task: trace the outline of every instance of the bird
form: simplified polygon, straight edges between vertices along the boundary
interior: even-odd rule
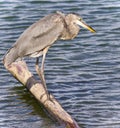
[[[44,66],[46,55],[48,51],[49,48],[58,40],[71,40],[75,38],[78,34],[80,30],[80,26],[89,30],[94,33],[96,32],[93,28],[86,24],[83,20],[78,14],[72,13],[65,14],[59,11],[56,12],[51,14],[50,14],[42,18],[27,28],[20,36],[13,45],[7,52],[4,58],[3,57],[3,62],[5,66],[8,66],[14,62],[18,60],[27,56],[30,57],[36,58],[36,62],[35,67],[36,71],[38,74],[44,87],[45,91],[47,95],[47,99],[50,99],[50,96],[47,89],[45,77],[44,72]],[[41,68],[40,66],[39,68],[39,57],[42,56]]]

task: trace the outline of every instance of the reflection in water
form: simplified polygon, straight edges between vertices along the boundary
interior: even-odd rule
[[[21,122],[23,126],[19,125],[22,127],[26,127],[27,128],[28,122],[31,127],[34,127],[34,124],[37,127],[45,127],[43,126],[49,127],[49,125],[51,125],[55,127],[57,127],[58,124],[48,118],[48,114],[42,107],[28,91],[23,87],[20,86],[16,87],[16,86],[11,88],[7,91],[9,92],[7,96],[5,98],[7,99],[3,101],[10,105],[4,105],[5,117],[7,118],[4,118],[3,122],[3,126],[7,126],[6,127],[10,125],[11,126],[13,127],[17,125]],[[9,120],[8,124],[6,125],[4,123],[8,120]],[[23,124],[22,122],[26,122],[24,123]],[[35,123],[35,124],[33,123],[34,121]]]
[[[48,128],[61,127],[57,122],[49,119],[46,112],[44,112],[42,107],[31,95],[28,91],[7,72],[3,66],[2,62],[2,58],[5,53],[9,49],[19,36],[26,28],[40,18],[57,10],[65,13],[74,12],[80,14],[86,22],[92,26],[98,32],[94,35],[87,31],[82,28],[80,33],[75,40],[67,41],[59,41],[51,47],[46,58],[45,68],[45,72],[47,81],[47,85],[49,90],[59,101],[62,105],[72,116],[79,124],[83,124],[84,128],[119,128],[120,124],[120,83],[120,74],[119,76],[120,66],[119,67],[120,59],[119,55],[120,51],[120,46],[119,42],[120,38],[119,34],[120,26],[119,22],[120,16],[119,14],[120,10],[119,5],[120,5],[118,0],[111,1],[107,1],[103,0],[94,2],[90,0],[84,1],[79,0],[71,1],[64,1],[62,0],[59,2],[53,0],[49,1],[42,1],[30,0],[26,1],[22,0],[21,1],[15,0],[16,1],[8,0],[5,1],[1,0],[0,3],[0,71],[0,125],[1,128],[15,127],[20,128],[18,127],[30,128],[34,127],[38,128],[41,127]],[[27,58],[26,60],[30,70],[34,73],[35,77],[38,78],[34,68],[35,60]]]

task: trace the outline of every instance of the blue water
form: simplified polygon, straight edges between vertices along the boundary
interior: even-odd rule
[[[0,3],[0,91],[0,128],[59,128],[61,124],[49,118],[47,114],[44,110],[26,89],[17,81],[13,78],[11,74],[7,72],[3,65],[1,61],[3,57],[6,52],[14,43],[20,35],[26,28],[39,19],[46,15],[54,12],[58,10],[63,12],[68,13],[72,12],[77,13],[90,25],[98,32],[95,34],[91,33],[88,31],[82,28],[78,36],[74,40],[64,41],[57,41],[50,49],[47,55],[45,66],[45,71],[48,89],[56,98],[62,105],[65,110],[81,125],[86,128],[120,128],[120,0],[108,0],[110,1],[102,0],[97,1],[91,0],[62,0],[58,1],[52,0],[47,1],[33,0],[5,0],[7,1],[1,0]],[[35,59],[25,58],[31,72],[35,75],[36,79],[39,79],[35,71]]]

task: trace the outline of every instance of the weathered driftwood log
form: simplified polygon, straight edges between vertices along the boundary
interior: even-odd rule
[[[43,105],[52,116],[58,120],[62,121],[66,128],[80,128],[74,120],[62,107],[54,97],[50,93],[50,96],[52,100],[47,100],[47,95],[45,94],[45,90],[43,85],[41,83],[34,79],[34,78],[31,72],[29,71],[27,66],[25,62],[23,61],[17,61],[19,62],[15,62],[5,68],[14,76],[14,77],[26,87],[39,102]]]

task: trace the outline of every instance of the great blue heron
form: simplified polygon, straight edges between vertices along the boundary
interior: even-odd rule
[[[41,79],[42,83],[43,84],[46,91],[47,97],[48,98],[50,98],[46,87],[46,83],[44,75],[44,63],[46,55],[47,52],[49,48],[55,41],[59,39],[66,40],[72,39],[76,37],[80,29],[79,25],[91,31],[91,32],[95,32],[95,30],[91,27],[84,23],[81,17],[75,14],[68,14],[66,15],[60,12],[56,12],[56,13],[46,16],[40,20],[33,24],[25,30],[22,34],[18,39],[11,49],[9,50],[4,58],[4,65],[7,66],[18,59],[18,58],[22,58],[26,56],[38,58],[36,60],[36,70],[38,74]],[[41,68],[40,69],[38,63],[39,59],[39,55],[40,56],[43,55],[41,66]]]

